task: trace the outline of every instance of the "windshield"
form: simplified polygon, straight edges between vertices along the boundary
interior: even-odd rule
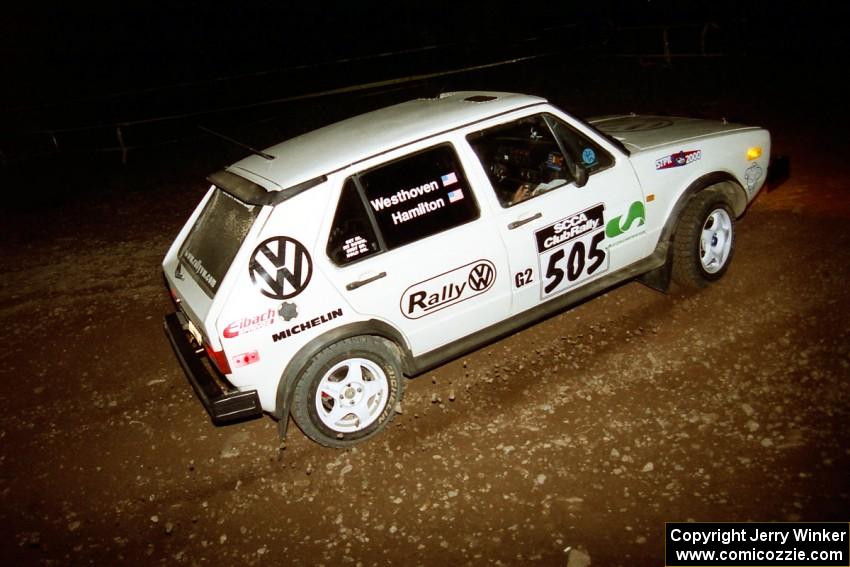
[[[246,235],[262,207],[245,203],[217,188],[199,217],[180,250],[180,262],[207,294],[213,297],[232,262]]]

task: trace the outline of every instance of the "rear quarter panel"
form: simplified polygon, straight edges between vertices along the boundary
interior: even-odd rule
[[[323,253],[324,245],[318,242],[317,236],[328,207],[334,207],[329,201],[329,186],[325,183],[298,195],[275,207],[262,227],[240,250],[233,267],[234,281],[216,319],[216,334],[231,364],[232,372],[227,378],[239,389],[256,389],[264,410],[274,412],[278,382],[287,364],[297,351],[313,338],[351,317],[351,310],[346,308],[341,297],[317,268],[317,254]],[[283,282],[266,251],[280,255],[280,244],[285,243],[287,259],[284,264],[298,285],[293,287],[288,281],[281,289],[276,289],[260,276],[254,262],[259,257],[260,264],[270,277]],[[243,367],[234,364],[246,355],[259,359]],[[297,267],[291,262],[295,253],[301,255],[301,262]]]

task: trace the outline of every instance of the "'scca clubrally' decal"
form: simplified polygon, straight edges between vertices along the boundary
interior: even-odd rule
[[[263,295],[276,300],[283,300],[296,296],[302,292],[309,283],[312,276],[312,262],[308,251],[299,241],[285,236],[268,238],[255,248],[249,263],[249,272],[252,281]]]
[[[496,268],[490,260],[481,259],[436,276],[408,287],[402,295],[400,302],[400,310],[405,317],[411,319],[417,319],[481,294],[489,290],[495,281],[496,277]]]
[[[541,299],[546,299],[570,288],[593,276],[603,273],[608,270],[608,255],[601,245],[605,237],[604,224],[604,204],[599,204],[564,218],[535,232],[540,273],[542,274],[541,289]]]

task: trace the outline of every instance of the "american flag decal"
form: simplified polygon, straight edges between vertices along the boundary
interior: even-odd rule
[[[455,202],[463,199],[464,197],[463,193],[461,189],[456,189],[447,193],[450,204]]]

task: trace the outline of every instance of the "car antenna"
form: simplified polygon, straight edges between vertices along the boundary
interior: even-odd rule
[[[275,159],[275,156],[256,149],[248,145],[238,141],[223,134],[214,131],[203,126],[199,125],[198,128],[208,133],[225,140],[240,147],[249,151],[254,154],[262,157],[267,160],[271,160]]]

